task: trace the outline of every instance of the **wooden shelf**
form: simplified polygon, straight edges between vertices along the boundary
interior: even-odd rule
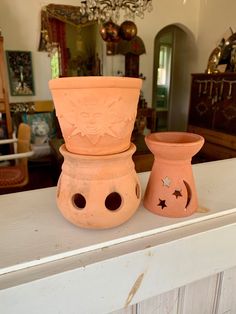
[[[118,227],[106,230],[89,230],[76,227],[65,220],[57,208],[55,187],[0,196],[1,209],[0,214],[0,250],[1,254],[0,265],[0,312],[13,314],[22,313],[47,313],[49,308],[51,314],[62,313],[74,314],[74,308],[79,313],[108,313],[139,302],[154,296],[212,275],[236,265],[236,255],[234,239],[236,235],[236,196],[235,191],[236,159],[231,159],[194,165],[193,169],[200,206],[197,214],[184,218],[166,218],[152,214],[141,205],[135,215],[126,223]],[[142,189],[144,194],[149,172],[140,174]],[[135,295],[130,303],[130,291]]]

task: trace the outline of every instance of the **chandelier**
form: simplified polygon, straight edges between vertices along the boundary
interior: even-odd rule
[[[123,11],[125,19],[134,19],[136,15],[137,17],[144,18],[144,12],[146,11],[151,12],[153,8],[152,5],[152,0],[88,0],[84,1],[81,1],[81,15],[87,15],[89,21],[96,20],[100,22],[104,22],[110,20],[115,22],[119,20],[120,16],[120,12]]]

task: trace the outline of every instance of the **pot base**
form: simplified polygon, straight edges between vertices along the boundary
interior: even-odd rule
[[[141,198],[141,189],[139,179],[135,171],[132,156],[135,150],[135,146],[131,144],[130,148],[124,152],[117,154],[102,156],[89,156],[73,154],[67,151],[64,144],[60,149],[64,157],[64,161],[61,175],[58,182],[57,191],[57,203],[61,212],[66,219],[77,226],[85,228],[102,229],[114,227],[119,225],[131,218],[138,208]]]

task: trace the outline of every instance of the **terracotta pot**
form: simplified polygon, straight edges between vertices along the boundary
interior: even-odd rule
[[[96,228],[96,229],[113,227],[121,224],[128,220],[136,211],[139,205],[141,197],[141,191],[139,179],[135,171],[132,156],[135,150],[135,145],[131,144],[130,148],[124,152],[117,154],[102,156],[89,156],[73,154],[67,151],[64,145],[59,149],[64,157],[64,162],[62,167],[62,171],[57,188],[57,204],[64,217],[72,223],[78,226],[88,228]]]
[[[204,142],[204,138],[197,134],[182,132],[162,132],[158,133],[153,133],[146,136],[145,139],[147,145],[155,157],[153,166],[145,193],[144,200],[144,206],[151,211],[162,216],[173,217],[181,217],[188,216],[194,213],[198,207],[198,203],[191,163],[192,156],[196,154],[201,148]]]
[[[96,77],[81,77],[61,78],[49,81],[49,86],[51,90],[57,114],[67,150],[73,153],[89,155],[102,155],[119,153],[128,149],[130,145],[131,136],[137,112],[137,107],[142,80],[137,78],[119,77]]]

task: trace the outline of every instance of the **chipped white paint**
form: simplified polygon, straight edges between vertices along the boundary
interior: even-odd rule
[[[126,307],[130,304],[133,298],[137,292],[143,280],[144,274],[145,273],[143,273],[139,275],[131,289],[128,296],[126,301],[125,306]]]

